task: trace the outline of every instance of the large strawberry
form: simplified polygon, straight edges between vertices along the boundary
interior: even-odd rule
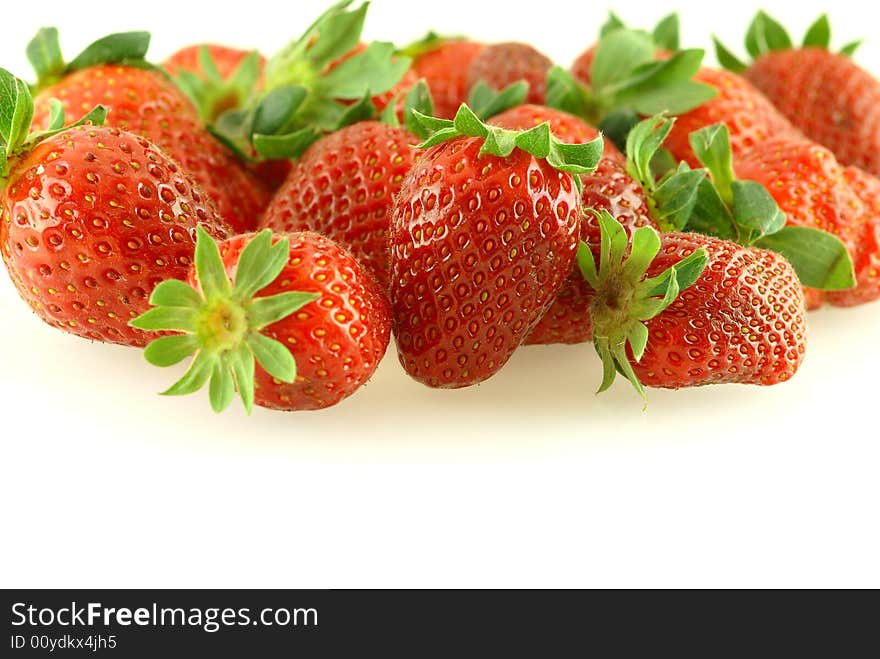
[[[34,103],[26,85],[0,69],[4,94],[0,100],[0,131],[4,156],[0,165],[0,250],[15,287],[37,315],[49,324],[84,338],[142,347],[151,337],[128,326],[128,321],[148,308],[147,299],[157,283],[167,278],[185,278],[193,259],[196,228],[201,227],[216,237],[226,237],[227,228],[193,178],[147,139],[113,128],[80,124],[63,131],[64,116],[58,103],[48,133],[27,135]],[[103,119],[104,110],[88,115],[87,120]]]
[[[59,99],[68,116],[74,116],[98,103],[108,107],[107,124],[142,136],[159,146],[193,176],[216,206],[218,211],[235,231],[244,231],[254,227],[269,198],[268,191],[231,151],[209,133],[193,104],[164,74],[145,65],[142,59],[149,42],[149,35],[142,33],[128,33],[109,36],[97,42],[67,65],[61,58],[55,29],[43,29],[31,43],[28,52],[38,75],[40,91],[35,100],[34,129],[45,129],[50,120],[53,99]],[[113,63],[122,61],[133,64]]]
[[[177,395],[192,393],[208,383],[212,408],[220,412],[230,404],[237,389],[249,413],[253,404],[277,410],[313,410],[331,407],[353,393],[371,377],[386,350],[390,335],[390,312],[385,295],[349,254],[331,241],[313,233],[297,233],[281,238],[267,230],[257,235],[240,235],[218,245],[202,230],[199,234],[194,264],[189,273],[189,285],[175,279],[158,285],[150,300],[156,307],[131,323],[141,330],[172,331],[180,333],[160,338],[146,347],[145,358],[157,366],[171,366],[196,353],[187,372],[166,394]]]
[[[697,234],[674,232],[659,235],[649,227],[639,228],[628,241],[625,230],[605,211],[598,216],[601,233],[599,245],[582,244],[577,257],[581,272],[595,292],[591,309],[595,345],[605,367],[601,392],[610,387],[619,371],[644,395],[643,385],[670,389],[711,384],[730,383],[772,385],[787,381],[797,372],[806,350],[806,329],[804,299],[799,280],[790,264],[777,253]]]
[[[502,368],[550,305],[572,269],[580,221],[579,174],[594,170],[601,154],[601,139],[585,145],[564,145],[555,140],[546,124],[522,133],[485,125],[464,105],[453,121],[424,119],[437,133],[422,145],[427,149],[404,181],[392,211],[392,302],[395,318],[395,334],[401,363],[411,376],[430,387],[460,388],[488,379]]]
[[[469,69],[473,61],[485,47],[484,44],[464,39],[447,39],[431,33],[423,39],[402,49],[402,53],[413,58],[412,66],[418,77],[424,79],[429,86],[434,103],[434,117],[453,119],[460,105],[468,101],[469,88],[468,79]]]
[[[389,283],[389,211],[405,177],[419,154],[413,147],[426,135],[408,112],[407,128],[397,125],[395,111],[384,114],[386,121],[368,121],[355,123],[318,140],[303,154],[262,218],[261,226],[279,233],[308,230],[315,231],[329,237],[347,249],[376,276],[386,290]],[[424,84],[408,95],[406,107],[431,114],[431,103]]]
[[[496,90],[500,90],[520,81],[525,81],[530,86],[526,102],[536,104],[545,104],[547,97],[547,74],[553,66],[552,60],[528,44],[509,42],[489,45],[480,50],[470,63],[466,85],[469,90],[481,82]]]
[[[839,53],[830,52],[830,28],[827,17],[823,16],[810,27],[801,47],[795,47],[784,28],[764,12],[758,12],[746,35],[746,48],[754,60],[749,66],[741,62],[717,41],[718,58],[724,66],[743,75],[759,88],[788,119],[809,138],[830,149],[841,163],[859,167],[876,176],[880,175],[880,81],[851,60],[858,42],[848,45]]]

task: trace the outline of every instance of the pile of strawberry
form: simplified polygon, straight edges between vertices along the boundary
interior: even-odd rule
[[[805,355],[807,308],[864,304],[880,298],[880,84],[851,60],[855,45],[833,54],[827,19],[814,23],[801,48],[765,13],[758,14],[745,39],[753,63],[746,65],[718,43],[719,70],[702,66],[703,51],[679,48],[677,19],[671,15],[650,32],[630,29],[612,15],[597,41],[567,71],[530,46],[518,43],[486,44],[432,35],[405,48],[359,40],[368,7],[344,1],[330,8],[296,40],[272,58],[213,44],[184,48],[160,66],[147,63],[148,33],[110,34],[68,62],[63,59],[56,29],[41,29],[26,50],[38,77],[32,86],[0,68],[0,250],[12,282],[37,315],[52,326],[88,339],[144,348],[148,362],[167,367],[193,356],[189,368],[167,394],[189,394],[207,385],[214,410],[224,410],[238,392],[245,404],[284,410],[322,409],[337,404],[370,379],[394,335],[401,364],[408,374],[431,388],[464,388],[493,377],[522,345],[593,342],[604,366],[603,391],[621,373],[639,390],[734,382],[772,386],[794,376]]]

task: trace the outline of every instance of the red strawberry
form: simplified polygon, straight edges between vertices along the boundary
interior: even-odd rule
[[[269,193],[231,152],[208,132],[191,101],[160,72],[141,67],[109,64],[89,66],[78,70],[68,70],[58,82],[42,87],[35,99],[34,130],[44,130],[49,122],[52,100],[59,99],[68,116],[75,116],[99,103],[109,108],[107,124],[143,136],[161,148],[191,174],[202,187],[233,230],[239,232],[253,228],[268,201]],[[38,73],[42,67],[35,61]]]
[[[547,75],[553,65],[552,60],[529,45],[520,43],[499,43],[484,47],[471,62],[468,69],[467,90],[472,89],[478,82],[483,82],[493,89],[500,90],[523,80],[529,84],[529,92],[525,102],[539,104],[546,103]]]
[[[413,69],[419,78],[425,79],[430,89],[434,104],[434,115],[442,118],[453,119],[460,105],[468,101],[468,73],[471,64],[484,48],[484,44],[466,40],[447,40],[440,38],[429,39],[408,48],[403,52],[413,56]]]
[[[807,141],[768,140],[735,161],[736,174],[742,179],[756,181],[767,189],[786,216],[788,225],[813,227],[837,236],[844,244],[855,262],[873,258],[869,244],[862,245],[867,223],[875,221],[876,215],[873,208],[868,209],[850,185],[844,171],[831,152]],[[874,278],[862,276],[858,290],[841,295],[828,296],[830,302],[852,299],[854,295],[867,299],[875,299],[880,293]],[[818,291],[808,291],[809,308],[818,308],[827,295]]]
[[[768,139],[783,138],[793,140],[804,139],[800,133],[769,101],[765,96],[746,79],[734,73],[702,67],[694,79],[704,83],[718,90],[718,95],[704,104],[679,116],[665,144],[676,159],[685,161],[693,167],[700,167],[699,162],[691,147],[689,139],[690,134],[700,129],[722,122],[728,126],[732,151],[736,157]]]
[[[583,144],[593,141],[600,135],[599,131],[577,117],[565,112],[544,106],[527,104],[514,107],[491,118],[489,122],[494,125],[513,130],[528,130],[544,123],[549,123],[551,131],[561,142],[575,144]],[[615,146],[609,142],[605,142],[605,150],[603,154],[603,159],[611,159],[621,164],[625,164],[625,158]]]
[[[602,235],[599,245],[583,245],[577,257],[583,274],[595,291],[591,312],[594,329],[594,343],[604,363],[604,379],[600,391],[607,390],[620,370],[644,396],[643,385],[672,389],[710,384],[731,383],[774,385],[790,379],[799,367],[805,351],[806,337],[804,298],[797,276],[788,262],[778,254],[696,234],[672,232],[660,236],[648,227],[637,230],[628,242],[623,228],[605,212],[599,214]]]
[[[718,42],[719,59],[725,66],[742,74],[764,93],[780,112],[808,137],[830,149],[842,164],[857,166],[876,176],[880,176],[880,81],[849,58],[859,43],[850,44],[840,53],[830,52],[830,27],[824,15],[809,30],[803,47],[795,47],[783,27],[764,12],[759,12],[751,25],[746,41],[750,54],[756,59],[749,66],[739,61]]]
[[[430,124],[441,132],[424,144],[429,148],[416,163],[403,184],[392,212],[392,301],[395,317],[395,334],[401,363],[411,376],[430,387],[459,388],[482,382],[501,369],[551,304],[572,269],[580,220],[580,202],[575,175],[594,169],[600,154],[600,141],[578,147],[567,146],[563,153],[545,125],[524,134],[486,126],[464,105],[453,122],[435,120]],[[557,168],[529,151],[550,156]]]
[[[307,150],[271,203],[261,221],[261,227],[271,229],[277,233],[311,230],[327,236],[346,248],[375,275],[386,290],[389,278],[389,211],[404,178],[411,168],[417,153],[412,147],[419,141],[405,129],[374,121],[355,124],[322,138]]]
[[[257,235],[239,235],[218,245],[203,232],[199,234],[194,268],[189,273],[189,286],[179,281],[164,282],[151,297],[156,307],[132,323],[141,329],[184,332],[155,340],[147,349],[144,356],[155,365],[168,366],[179,362],[195,351],[195,357],[186,375],[166,393],[172,395],[191,393],[210,381],[210,400],[216,412],[227,408],[237,388],[249,413],[253,404],[277,410],[315,410],[331,407],[352,394],[372,376],[386,350],[390,335],[390,313],[387,300],[372,278],[363,272],[352,257],[329,239],[306,232],[279,238],[267,230]]]
[[[162,151],[145,139],[111,127],[79,126],[50,136],[34,145],[34,141],[10,144],[11,160],[1,163],[3,186],[0,196],[0,252],[19,293],[41,318],[51,325],[85,338],[142,347],[152,337],[129,327],[127,322],[148,308],[147,299],[158,282],[170,278],[184,278],[192,262],[196,227],[201,226],[214,236],[225,237],[228,230],[194,180]],[[13,79],[3,70],[4,83]],[[27,93],[22,82],[19,94]],[[19,129],[28,125],[26,116]]]

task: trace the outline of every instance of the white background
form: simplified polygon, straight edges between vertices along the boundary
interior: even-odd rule
[[[877,429],[880,305],[812,314],[809,350],[802,372],[789,384],[769,389],[728,386],[676,392],[652,391],[648,413],[623,382],[603,398],[593,396],[601,371],[590,346],[522,349],[496,379],[468,391],[435,393],[407,379],[398,366],[393,346],[373,382],[338,408],[318,413],[286,414],[258,411],[249,419],[237,408],[217,418],[203,396],[166,400],[155,395],[177,375],[147,366],[138,351],[85,342],[42,325],[2,277],[0,281],[0,433],[0,587],[255,587],[880,586],[878,515],[880,440]],[[49,17],[60,28],[68,57],[105,32],[146,27],[155,34],[151,54],[157,60],[190,41],[215,40],[271,51],[299,33],[321,8],[321,3],[247,2],[252,15],[225,15],[216,3],[207,21],[203,4],[152,0],[149,10],[114,2],[111,11],[43,0],[38,13],[16,6],[0,46],[0,65],[27,76],[23,50],[31,34]],[[587,3],[546,0],[508,15],[506,1],[376,2],[368,18],[367,37],[407,42],[430,28],[492,40],[529,40],[565,65],[591,42],[604,17]],[[706,46],[713,29],[736,48],[757,4],[743,1],[708,10],[708,3],[679,1],[686,45]],[[799,34],[822,9],[830,9],[838,44],[873,33],[863,4],[763,2]],[[616,3],[617,11],[633,24],[651,26],[661,13],[657,2]],[[880,73],[880,40],[867,42],[858,59]]]

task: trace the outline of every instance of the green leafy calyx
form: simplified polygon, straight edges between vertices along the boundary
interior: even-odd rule
[[[453,120],[439,119],[414,112],[414,115],[431,134],[419,147],[425,149],[459,137],[470,137],[481,138],[484,142],[479,154],[507,157],[517,148],[547,162],[556,169],[572,175],[579,190],[581,185],[580,175],[594,172],[603,153],[604,144],[601,136],[585,144],[564,144],[553,136],[548,122],[526,131],[510,130],[486,124],[467,105],[463,104]]]
[[[786,217],[768,191],[756,182],[739,180],[735,177],[728,127],[724,124],[716,124],[691,133],[690,140],[694,153],[711,175],[700,183],[696,202],[686,224],[689,230],[734,241],[746,246],[755,246],[778,252],[788,259],[804,285],[823,290],[844,290],[853,287],[856,283],[853,265],[849,252],[840,239],[829,233],[810,227],[786,227]]]
[[[145,349],[145,358],[152,364],[162,367],[172,366],[193,355],[190,366],[182,378],[163,395],[183,395],[193,393],[208,383],[211,406],[218,413],[229,407],[237,389],[248,414],[253,409],[255,364],[259,363],[269,374],[283,382],[293,382],[296,377],[296,363],[292,354],[284,345],[262,333],[266,327],[291,315],[317,298],[316,294],[304,292],[286,292],[266,297],[257,297],[258,293],[277,278],[287,263],[289,256],[289,242],[285,237],[273,243],[272,231],[266,230],[252,238],[240,255],[233,282],[228,277],[217,243],[200,227],[194,257],[199,286],[192,287],[180,280],[167,280],[156,287],[150,299],[153,308],[130,323],[133,327],[148,331],[178,332],[155,340]]]
[[[661,238],[654,229],[647,227],[638,228],[629,240],[623,226],[606,211],[596,212],[601,234],[597,260],[589,244],[582,242],[577,255],[578,266],[582,275],[595,292],[590,311],[593,327],[594,345],[603,363],[603,379],[599,392],[603,392],[610,388],[619,372],[625,376],[644,399],[646,394],[630,360],[636,363],[641,361],[649,340],[649,330],[645,323],[660,314],[674,302],[682,292],[697,281],[708,261],[708,255],[702,248],[658,275],[649,278],[646,274],[661,248]]]
[[[224,78],[220,73],[209,48],[203,45],[199,50],[199,62],[201,73],[188,70],[180,70],[174,78],[177,84],[192,100],[207,123],[214,123],[220,115],[232,109],[243,107],[256,92],[261,70],[261,59],[258,51],[252,51],[245,56],[230,76]]]

